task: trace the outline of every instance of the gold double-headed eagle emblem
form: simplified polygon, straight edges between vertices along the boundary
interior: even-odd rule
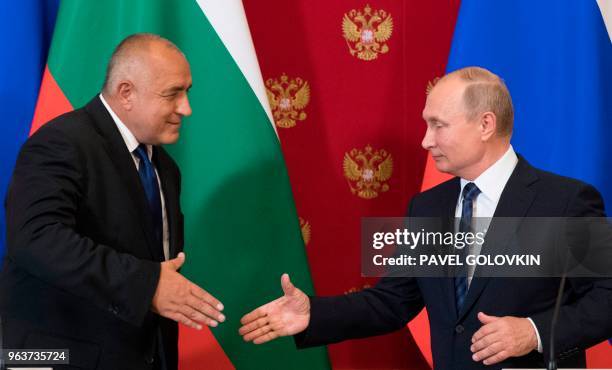
[[[360,287],[352,287],[348,290],[344,292],[345,295],[355,293],[366,289],[371,288],[371,285],[367,283]]]
[[[311,237],[311,228],[310,223],[301,217],[299,217],[299,221],[302,237],[305,245],[308,245],[310,241]]]
[[[364,150],[353,149],[349,152],[345,154],[343,163],[344,175],[348,182],[352,193],[364,199],[372,199],[378,196],[380,192],[386,192],[389,188],[387,181],[391,177],[393,170],[393,160],[391,154],[383,149],[375,150],[368,144]]]
[[[310,88],[308,82],[298,77],[290,79],[286,74],[282,74],[280,78],[276,79],[269,78],[265,83],[267,96],[271,106],[272,112],[276,125],[281,128],[290,128],[296,126],[297,121],[302,121],[306,119],[307,115],[304,111],[310,100]]]
[[[389,48],[386,42],[391,36],[393,29],[393,21],[391,15],[383,10],[374,10],[367,4],[363,11],[354,9],[344,14],[342,25],[343,35],[347,43],[351,54],[362,60],[369,61],[376,59],[379,54],[383,54],[388,52]]]

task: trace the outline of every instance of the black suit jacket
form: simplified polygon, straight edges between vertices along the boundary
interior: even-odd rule
[[[69,348],[71,365],[85,369],[149,369],[157,365],[151,363],[155,358],[165,357],[168,370],[177,369],[177,324],[150,312],[151,302],[157,286],[163,253],[151,240],[152,226],[149,219],[145,194],[132,158],[115,124],[99,98],[95,98],[84,107],[63,115],[46,124],[25,143],[20,152],[6,198],[7,252],[0,278],[0,311],[3,320],[3,343],[5,348]],[[175,257],[183,248],[183,220],[179,205],[180,175],[178,167],[161,147],[154,147],[153,160],[160,176],[168,219],[171,257]]]
[[[454,280],[450,278],[382,278],[375,288],[337,297],[311,297],[311,320],[307,329],[295,337],[298,347],[304,347],[337,342],[342,340],[382,334],[402,328],[425,306],[428,310],[434,365],[436,369],[465,369],[543,367],[548,356],[550,325],[554,303],[560,278],[499,278],[475,277],[472,281],[462,310],[457,314],[455,306]],[[520,157],[519,161],[502,194],[495,212],[495,217],[557,217],[604,216],[603,200],[593,187],[578,181],[535,169]],[[556,344],[560,367],[585,367],[585,348],[612,336],[612,280],[569,279],[556,334]],[[502,363],[488,367],[471,360],[471,337],[482,326],[476,317],[479,311],[496,316],[532,317],[543,342],[544,354],[534,351],[520,358],[511,358]],[[460,189],[460,179],[454,178],[430,190],[417,195],[411,201],[408,213],[409,217],[453,217]]]

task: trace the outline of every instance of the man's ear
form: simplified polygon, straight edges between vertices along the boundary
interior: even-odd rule
[[[133,102],[134,86],[132,82],[128,80],[125,80],[120,82],[117,86],[116,95],[118,99],[119,104],[127,111],[131,110],[133,106]]]
[[[480,115],[480,119],[481,141],[487,141],[493,136],[494,136],[497,130],[497,122],[496,115],[492,112],[485,112]]]

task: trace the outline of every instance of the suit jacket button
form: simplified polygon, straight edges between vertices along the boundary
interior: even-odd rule
[[[459,324],[455,328],[455,332],[458,334],[460,334],[464,332],[465,330],[464,326]]]

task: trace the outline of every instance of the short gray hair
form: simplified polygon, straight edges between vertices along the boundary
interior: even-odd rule
[[[135,51],[144,49],[153,43],[160,43],[177,52],[184,56],[181,50],[173,43],[169,40],[156,34],[150,33],[137,33],[126,37],[115,48],[107,65],[105,79],[102,87],[102,91],[109,92],[123,67],[131,61]]]
[[[513,129],[514,111],[511,97],[508,89],[504,82],[499,76],[484,68],[478,67],[466,67],[452,72],[444,77],[456,76],[467,85],[464,91],[463,99],[469,120],[475,119],[477,115],[487,111],[491,111],[496,115],[497,121],[497,133],[501,136],[511,136]]]

